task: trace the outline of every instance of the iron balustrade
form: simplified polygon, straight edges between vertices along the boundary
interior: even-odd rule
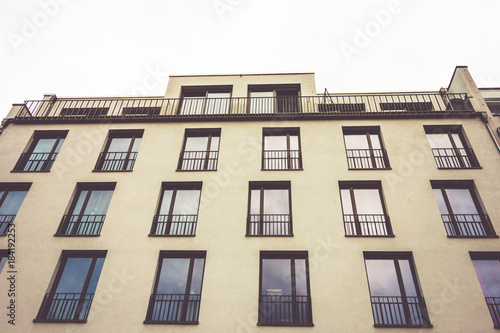
[[[264,150],[262,154],[263,168],[265,170],[297,170],[302,169],[301,156],[301,150]]]
[[[347,159],[349,169],[381,169],[388,168],[389,164],[386,149],[346,149]]]
[[[46,153],[22,153],[14,169],[14,170],[19,171],[25,171],[29,172],[40,171],[50,171],[55,160],[58,154],[59,153],[52,153],[48,152]]]
[[[188,170],[192,171],[201,170],[217,170],[218,156],[218,151],[182,151],[180,154],[180,163],[179,170]]]
[[[500,297],[486,297],[485,299],[490,313],[492,317],[494,324],[495,328],[500,328]]]
[[[199,315],[201,295],[199,294],[152,294],[150,298],[148,312],[146,321],[161,322],[197,322]]]
[[[183,98],[129,98],[73,99],[63,98],[52,100],[27,100],[15,116],[15,121],[86,121],[121,120],[157,120],[175,118],[182,120],[192,118],[215,118],[219,119],[239,117],[271,119],[284,118],[291,119],[305,117],[329,117],[406,116],[459,115],[475,113],[466,94],[412,93],[414,94],[369,94],[301,96],[207,98],[199,99],[189,97]]]
[[[92,236],[96,236],[100,234],[106,215],[64,215],[62,221],[61,226],[56,234],[63,235],[69,235]]]
[[[277,325],[288,324],[312,324],[311,298],[307,296],[277,295],[261,295],[259,299],[259,309],[258,320],[259,324]]]
[[[104,171],[128,171],[133,170],[137,156],[138,152],[102,152],[99,157],[97,165],[95,170]]]
[[[345,233],[349,236],[384,236],[393,235],[391,226],[389,216],[384,214],[343,214],[344,221]]]
[[[402,326],[406,325],[411,326],[426,326],[430,325],[429,317],[427,311],[424,298],[422,297],[404,297],[406,298],[395,296],[371,296],[372,311],[373,311],[375,325],[392,326]]]
[[[153,223],[151,233],[153,235],[175,235],[194,236],[196,231],[197,221],[198,216],[194,214],[190,215],[182,214],[174,214],[170,215],[156,215],[153,220]]]
[[[432,152],[436,162],[439,169],[467,168],[474,168],[479,167],[479,164],[472,149],[470,148],[432,148]]]
[[[37,319],[59,321],[77,321],[86,320],[91,306],[94,295],[93,293],[47,293],[43,300],[42,305],[38,314]]]
[[[4,235],[7,234],[9,227],[13,222],[16,216],[17,215],[0,215],[0,235]]]
[[[247,222],[247,235],[256,236],[287,236],[293,234],[292,229],[292,219],[290,214],[249,214]]]
[[[488,215],[484,214],[441,214],[445,227],[448,236],[465,237],[470,237],[493,236],[494,234],[492,229],[490,220]]]

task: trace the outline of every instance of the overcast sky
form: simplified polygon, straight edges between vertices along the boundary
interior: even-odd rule
[[[12,104],[42,98],[44,93],[54,93],[61,97],[78,96],[160,96],[164,94],[170,74],[315,72],[318,93],[328,89],[330,93],[413,90],[436,90],[449,84],[455,65],[467,65],[478,86],[500,87],[500,0],[411,1],[383,0],[344,1],[322,0],[145,0],[141,1],[113,0],[104,1],[86,0],[0,0],[0,119],[6,115]]]

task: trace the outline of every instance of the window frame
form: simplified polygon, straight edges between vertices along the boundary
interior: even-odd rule
[[[4,268],[4,267],[8,265],[9,264],[8,260],[9,256],[9,250],[5,249],[0,249],[0,275]],[[5,261],[3,265],[2,262],[5,257]]]
[[[303,164],[301,148],[300,127],[264,127],[262,133],[262,160],[261,171],[303,171]],[[274,152],[286,152],[286,157],[284,158],[278,156],[277,158],[273,157],[266,157],[266,152],[273,152],[273,150],[266,150],[265,141],[266,137],[270,137],[273,136],[282,136],[286,137],[286,150],[274,150]],[[292,157],[290,139],[291,136],[296,136],[298,144],[297,157]],[[273,164],[273,160],[278,160],[278,165],[284,164],[288,166],[287,168],[278,168],[266,167],[268,163]],[[292,164],[292,158],[297,160]],[[296,163],[297,167],[291,167]],[[282,162],[283,159],[285,163]]]
[[[469,251],[470,258],[472,263],[484,298],[493,322],[495,329],[500,329],[500,294],[497,296],[486,296],[482,287],[481,278],[473,263],[475,261],[480,261],[484,260],[491,261],[498,261],[500,266],[500,252],[494,251],[487,252]]]
[[[0,208],[1,208],[9,192],[19,191],[20,192],[28,192],[31,187],[32,183],[5,183],[1,182],[0,185],[0,192],[4,192],[0,197]],[[0,215],[0,230],[3,230],[5,224],[6,224],[4,232],[0,233],[0,237],[6,237],[10,226],[10,225],[14,223],[16,217],[19,211],[18,209],[15,215]],[[20,210],[23,204],[26,197],[26,195],[19,206]]]
[[[177,114],[186,116],[201,115],[218,115],[231,114],[232,100],[232,93],[233,85],[220,85],[216,86],[211,85],[207,86],[181,86],[181,95],[179,100],[179,104],[177,110]],[[211,98],[207,97],[211,93],[229,93],[229,97],[219,98],[212,98],[212,100],[217,100],[222,101],[227,98],[227,112],[207,113],[208,106],[208,102]],[[203,100],[202,113],[192,112],[183,113],[185,100],[190,97],[198,97]],[[204,92],[203,96],[186,96],[186,95],[195,94],[200,92],[200,95]]]
[[[198,128],[196,129],[185,129],[184,137],[181,151],[179,155],[178,165],[176,171],[183,172],[208,171],[217,171],[220,146],[221,138],[221,128]],[[207,143],[207,147],[203,159],[203,167],[196,169],[183,169],[184,160],[190,161],[194,160],[196,166],[196,161],[201,159],[200,158],[186,159],[185,154],[191,152],[199,153],[204,151],[186,151],[186,145],[189,137],[204,137],[208,138]],[[218,137],[218,143],[217,150],[215,151],[210,150],[213,137]],[[208,168],[212,162],[214,164],[214,168]],[[213,152],[216,157],[211,157]]]
[[[390,170],[391,168],[387,152],[381,133],[380,126],[343,126],[342,129],[348,168],[350,170]],[[365,135],[369,149],[356,149],[348,148],[346,138],[348,135]],[[354,150],[358,151],[362,150],[368,152],[369,156],[350,156],[350,151]],[[379,149],[374,149],[371,136],[373,135],[377,135],[381,148]],[[373,167],[363,167],[366,164],[365,160]],[[376,166],[383,163],[383,167],[378,167]],[[359,163],[362,167],[357,167]],[[381,153],[375,153],[379,151]]]
[[[281,84],[259,85],[248,85],[247,98],[248,99],[247,106],[247,114],[279,114],[277,115],[297,114],[302,113],[301,96],[301,83],[295,84]],[[254,107],[252,101],[257,101],[254,99],[263,99],[265,101],[272,98],[271,112],[252,112]],[[251,96],[253,92],[273,92],[273,97],[253,97]],[[284,92],[286,91],[293,91],[297,93],[297,95],[283,96],[279,96],[280,92]],[[282,97],[286,97],[290,98],[288,106],[284,105],[287,100]],[[283,110],[283,108],[290,108],[295,110]],[[269,106],[264,109],[268,110]]]
[[[93,172],[132,172],[137,158],[138,152],[132,152],[132,149],[135,143],[136,139],[142,139],[144,129],[140,129],[138,130],[110,130],[108,134],[104,148],[99,155],[98,159],[94,168]],[[129,146],[126,152],[113,152],[109,153],[109,148],[114,138],[122,138],[131,139]],[[111,159],[111,164],[113,167],[117,160],[119,164],[122,160],[124,165],[120,168],[103,169],[107,159],[108,154],[125,154],[125,159]],[[130,162],[132,164],[129,170],[128,166]],[[132,158],[131,154],[135,154]]]

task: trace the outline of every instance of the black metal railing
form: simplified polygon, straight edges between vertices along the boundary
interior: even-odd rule
[[[470,237],[493,236],[494,234],[488,214],[441,214],[445,227],[448,236],[465,237]]]
[[[181,151],[180,156],[179,170],[189,170],[193,171],[198,170],[217,170],[218,156],[218,151]]]
[[[500,328],[500,297],[486,297],[485,299],[490,313],[492,317],[492,319],[494,323],[495,328]]]
[[[331,117],[346,116],[350,117],[363,116],[415,116],[445,114],[450,116],[475,113],[465,94],[414,93],[414,94],[377,94],[365,95],[361,94],[343,95],[264,97],[240,97],[196,99],[187,97],[183,99],[173,98],[67,99],[26,101],[15,116],[15,120],[22,121],[42,120],[51,121],[101,121],[105,119],[136,120],[155,120],[171,118],[186,118],[213,117],[219,118],[234,117],[287,118],[323,116]]]
[[[438,168],[442,169],[465,168],[472,168],[479,167],[479,164],[472,149],[470,148],[432,148],[432,152],[438,167]]]
[[[201,295],[199,294],[191,294],[187,295],[183,294],[152,294],[150,298],[147,317],[146,321],[163,322],[197,322],[199,315]]]
[[[61,226],[56,234],[63,235],[71,235],[92,236],[99,235],[101,231],[106,215],[63,215]]]
[[[178,214],[178,215],[173,214],[171,215],[156,215],[153,219],[153,223],[151,233],[153,235],[175,235],[194,236],[196,231],[197,221],[197,214],[185,215]]]
[[[0,235],[5,235],[8,231],[9,227],[14,220],[16,216],[17,215],[0,215]]]
[[[347,159],[349,169],[381,169],[388,168],[389,164],[387,154],[385,149],[346,149]]]
[[[411,297],[383,296],[371,296],[371,302],[375,325],[402,326],[400,325],[421,326],[430,325],[429,317],[427,311],[426,305],[423,297]]]
[[[96,170],[103,171],[128,171],[133,170],[137,156],[138,152],[102,152],[99,157],[96,167]]]
[[[262,168],[265,170],[295,170],[302,169],[301,150],[264,150],[262,154],[262,158],[263,164]]]
[[[292,225],[292,219],[290,214],[250,214],[247,219],[247,235],[256,236],[284,236],[293,234]]]
[[[59,153],[53,153],[47,152],[49,153],[23,153],[20,157],[13,170],[20,171],[34,172],[39,171],[50,171],[55,160],[58,154]]]
[[[75,321],[86,320],[91,306],[94,295],[93,293],[47,293],[43,300],[42,305],[38,314],[37,319],[45,320],[64,321]]]
[[[384,214],[344,214],[343,216],[344,220],[345,234],[349,236],[382,236],[393,235],[392,230],[390,222],[389,216]]]
[[[272,295],[273,296],[265,295],[261,295],[259,299],[259,309],[258,320],[259,324],[312,324],[311,298],[308,296]]]

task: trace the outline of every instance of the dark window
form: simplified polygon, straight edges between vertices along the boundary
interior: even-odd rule
[[[346,236],[388,236],[393,235],[392,229],[389,217],[386,211],[382,194],[381,182],[377,181],[368,181],[366,182],[339,182],[340,191],[345,231]]]
[[[91,305],[104,262],[107,251],[63,251],[60,260],[53,283],[44,298],[42,304],[35,321],[64,322],[86,322]]]
[[[40,171],[50,171],[62,146],[68,131],[35,131],[34,135],[26,151],[22,153],[13,170],[17,171],[35,172]]]
[[[7,262],[8,260],[8,250],[0,250],[0,273],[1,273],[3,268]]]
[[[292,223],[290,188],[290,182],[250,182],[249,187],[249,209],[247,221],[247,236],[293,236]]]
[[[123,116],[130,117],[154,117],[159,115],[161,110],[160,106],[140,106],[136,107],[123,107],[123,113],[122,111]],[[158,103],[158,101],[151,101],[152,105]]]
[[[182,323],[197,324],[199,315],[206,251],[160,251],[159,260],[153,292],[150,299],[145,323]]]
[[[387,153],[383,146],[379,127],[343,127],[343,132],[347,158],[348,166],[349,169],[385,169],[390,167]]]
[[[230,114],[231,89],[233,88],[226,86],[220,86],[218,87],[183,87],[181,101],[179,109],[179,115],[198,115],[202,114],[206,115],[223,114]]]
[[[448,126],[444,127],[440,126],[424,126],[429,143],[436,162],[439,169],[470,168],[476,168],[480,166],[476,157],[472,149],[468,144],[463,130],[461,126]]]
[[[260,251],[260,258],[259,310],[258,325],[269,325],[284,326],[288,325],[307,326],[313,326],[309,280],[308,257],[307,251],[294,252],[278,251]]]
[[[492,114],[492,115],[496,116],[500,116],[500,102],[488,102],[486,103]]]
[[[14,220],[18,212],[31,185],[32,184],[26,183],[0,183],[0,236],[8,234],[7,233],[10,225]]]
[[[187,171],[196,171],[217,170],[220,136],[221,130],[220,129],[186,129],[184,139],[183,148],[180,154],[178,166],[178,170]]]
[[[347,113],[356,113],[365,112],[366,108],[364,103],[334,103],[332,99],[329,103],[322,103],[318,104],[318,111],[321,112],[326,112]],[[325,101],[328,102],[328,100]]]
[[[265,170],[298,170],[302,169],[302,161],[300,145],[300,128],[263,128],[263,146],[262,169]]]
[[[399,102],[395,103],[380,103],[380,107],[383,112],[421,112],[434,111],[434,108],[432,102]]]
[[[291,85],[263,86],[249,86],[249,113],[254,114],[271,114],[275,113],[282,114],[296,113],[301,112],[300,103],[300,86],[293,84]]]
[[[475,188],[473,181],[431,181],[432,187],[448,237],[481,237],[496,236],[488,216],[483,209]]]
[[[364,256],[369,287],[374,321],[376,327],[395,326],[407,326],[432,327],[428,315],[424,299],[419,288],[417,276],[413,261],[413,255],[409,252],[364,252]]]
[[[500,252],[470,252],[470,255],[486,301],[488,308],[493,320],[495,328],[500,328]]]
[[[96,165],[95,170],[104,171],[131,171],[133,169],[138,152],[143,133],[143,130],[133,131],[128,131],[117,130],[113,131],[110,131],[104,151],[100,155]]]
[[[78,119],[83,118],[96,118],[105,117],[109,111],[109,107],[79,107],[75,108],[62,108],[60,115],[66,118],[74,118]]]
[[[202,184],[201,182],[197,182],[187,183],[163,183],[158,209],[153,221],[150,235],[163,236],[194,236],[196,231],[199,204],[200,200]]]
[[[474,110],[470,101],[469,98],[464,95],[464,98],[459,96],[463,94],[451,94],[449,95],[445,95],[444,94],[443,99],[446,104],[446,110],[449,111],[474,111]]]
[[[63,216],[62,220],[56,235],[73,236],[99,236],[105,219],[109,204],[115,188],[115,183],[82,183],[77,185],[76,195],[74,197],[67,214]]]

